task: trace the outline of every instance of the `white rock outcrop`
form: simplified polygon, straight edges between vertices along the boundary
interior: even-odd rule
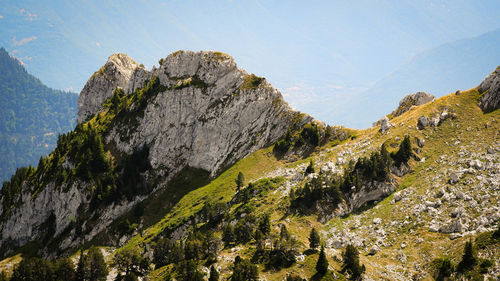
[[[84,121],[89,117],[96,113],[107,98],[111,97],[115,88],[118,87],[126,89],[131,80],[132,75],[139,66],[131,58],[125,54],[118,53],[110,56],[104,66],[99,70],[93,74],[84,87],[81,92],[78,101],[78,113],[77,122],[80,123]]]

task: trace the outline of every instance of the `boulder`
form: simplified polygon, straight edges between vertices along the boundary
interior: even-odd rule
[[[402,199],[402,195],[401,192],[395,192],[393,198],[394,202],[397,202],[401,200]]]
[[[417,143],[418,147],[423,148],[423,147],[425,144],[425,140],[417,137],[415,137],[415,139]]]
[[[455,173],[451,173],[450,175],[449,182],[450,184],[454,184],[458,182],[459,180],[459,176]]]
[[[369,251],[369,255],[374,255],[380,250],[378,246],[377,245],[373,245],[370,249]]]
[[[426,116],[420,116],[418,120],[417,127],[420,131],[421,130],[430,125],[430,121],[428,117]]]
[[[457,218],[447,225],[441,227],[439,230],[440,233],[448,233],[446,234],[453,233],[463,233],[466,229],[466,227],[462,222],[460,218]]]
[[[388,118],[386,117],[385,117],[381,120],[380,125],[380,127],[379,132],[383,133],[387,131],[394,126],[392,123],[390,123]]]
[[[474,159],[476,160],[471,160],[469,163],[469,165],[470,167],[475,169],[477,170],[481,170],[483,167],[483,163],[478,159]]]

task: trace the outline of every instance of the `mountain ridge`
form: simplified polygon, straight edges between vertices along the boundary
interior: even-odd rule
[[[76,252],[76,248],[92,245],[107,246],[108,264],[118,262],[121,257],[133,254],[154,261],[154,269],[134,269],[134,274],[157,280],[173,277],[179,280],[192,280],[188,272],[207,272],[211,263],[224,279],[234,276],[238,262],[251,267],[266,280],[282,280],[290,274],[315,279],[351,278],[352,274],[345,270],[345,249],[354,247],[358,261],[363,264],[365,278],[375,280],[383,278],[398,280],[435,278],[437,260],[444,255],[454,263],[459,261],[461,246],[472,238],[482,258],[491,262],[484,273],[478,264],[471,273],[489,277],[499,276],[500,266],[495,259],[499,255],[500,245],[491,237],[500,217],[498,205],[499,141],[497,74],[493,72],[480,87],[458,92],[436,99],[429,98],[412,106],[405,106],[380,126],[362,130],[326,126],[306,115],[290,111],[280,96],[263,78],[232,68],[231,75],[218,76],[199,65],[214,65],[231,59],[222,53],[181,51],[168,56],[143,87],[131,91],[115,86],[111,93],[98,91],[93,94],[108,95],[101,108],[91,112],[70,134],[61,136],[58,147],[47,159],[42,159],[37,169],[20,170],[11,180],[12,185],[22,183],[21,202],[14,200],[5,206],[7,196],[2,191],[0,219],[1,239],[17,238],[18,233],[33,232],[19,238],[25,242],[39,234],[37,253],[50,258]],[[227,116],[231,123],[252,116],[253,111],[259,111],[255,120],[239,121],[256,139],[245,137],[242,154],[226,152],[238,150],[240,145],[221,131],[216,133],[219,144],[229,143],[233,150],[217,151],[209,166],[174,153],[164,153],[166,147],[182,153],[185,148],[175,146],[192,142],[167,138],[177,133],[192,136],[186,128],[225,123],[216,116]],[[322,277],[316,273],[314,265],[319,256],[314,246],[307,246],[310,228],[316,228],[325,247],[328,273]],[[481,99],[494,102],[493,110],[483,110],[478,106]],[[42,212],[49,202],[56,205],[59,212]],[[193,120],[180,112],[203,112]],[[179,251],[179,256],[166,254],[162,259],[162,251]],[[88,79],[101,79],[106,69]],[[176,116],[178,122],[171,127],[170,116]],[[187,108],[179,107],[184,99],[190,101]],[[231,129],[237,136],[246,136],[238,129]],[[117,269],[109,278],[114,278],[121,272]],[[3,252],[16,253],[7,246]],[[6,245],[20,242],[7,239]],[[168,126],[157,126],[162,121]],[[213,114],[205,115],[210,108]]]
[[[233,163],[260,148],[272,144],[290,128],[314,121],[311,117],[291,110],[283,100],[280,93],[261,78],[237,69],[233,59],[227,55],[215,52],[191,52],[181,51],[168,56],[158,68],[149,73],[145,72],[124,55],[112,55],[103,68],[92,76],[80,96],[79,123],[74,131],[59,137],[57,149],[47,157],[40,160],[38,169],[20,170],[5,188],[5,192],[12,192],[9,198],[2,196],[2,247],[10,245],[22,246],[35,237],[43,234],[48,224],[54,235],[67,237],[57,248],[75,247],[90,240],[120,215],[129,210],[153,191],[164,187],[184,169],[198,169],[212,178]],[[122,88],[130,77],[134,77],[133,82],[137,87],[126,92]],[[122,61],[129,69],[128,78],[124,78],[120,68]],[[87,219],[78,221],[85,214],[95,219],[90,227]],[[22,194],[21,207],[14,204]],[[16,176],[21,180],[21,185],[14,185]],[[83,227],[84,237],[77,229]],[[33,196],[33,200],[27,200],[25,196]],[[137,73],[146,75],[137,78]]]

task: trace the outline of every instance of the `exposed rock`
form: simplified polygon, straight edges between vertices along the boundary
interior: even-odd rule
[[[420,116],[418,120],[417,127],[418,129],[422,130],[426,127],[429,126],[430,122],[429,118],[426,116]]]
[[[369,255],[374,255],[380,250],[378,246],[377,245],[373,245],[370,249],[369,251]]]
[[[407,262],[407,258],[405,254],[403,253],[402,253],[398,255],[397,258],[401,263],[405,264]]]
[[[386,131],[395,126],[391,123],[390,123],[388,118],[386,117],[384,117],[380,123],[380,127],[379,131],[382,133],[386,132]]]
[[[439,126],[441,120],[440,117],[435,117],[430,120],[430,125],[431,127],[435,127]]]
[[[459,176],[455,173],[451,173],[449,177],[449,182],[450,184],[454,184],[458,182],[459,180]]]
[[[406,164],[405,163],[401,163],[399,167],[395,166],[392,166],[391,168],[391,172],[399,177],[401,177],[410,172],[410,167]]]
[[[464,213],[465,212],[463,208],[461,207],[457,207],[453,209],[451,213],[451,217],[453,218],[462,217],[462,216]]]
[[[488,147],[487,149],[487,153],[490,154],[495,154],[495,149],[491,147]]]
[[[113,95],[113,91],[118,87],[126,89],[135,70],[138,66],[130,57],[125,54],[118,53],[110,56],[104,66],[99,70],[93,74],[84,87],[81,92],[78,101],[78,115],[77,122],[80,123],[84,121],[98,111],[105,100]]]
[[[488,75],[481,83],[478,87],[478,91],[483,95],[479,101],[479,107],[485,112],[490,112],[495,110],[500,107],[500,66],[498,66],[495,71]]]
[[[418,147],[423,148],[423,147],[425,144],[425,140],[417,137],[415,137],[415,139],[417,143]]]
[[[399,116],[404,113],[410,110],[415,106],[417,106],[425,104],[431,101],[435,98],[434,96],[425,92],[418,92],[414,94],[410,94],[406,96],[402,99],[400,100],[398,108],[391,113],[392,118]]]
[[[478,170],[482,170],[483,166],[482,162],[478,159],[474,159],[476,160],[471,160],[469,163],[469,165],[470,167]]]
[[[379,200],[386,197],[395,191],[396,187],[394,183],[390,182],[389,183],[381,182],[368,182],[360,188],[348,196],[346,199],[348,206],[347,210],[344,210],[346,214],[362,206],[368,202],[375,201]]]
[[[441,227],[439,230],[440,233],[461,233],[465,231],[466,229],[466,227],[462,222],[460,218],[457,218],[447,225]]]
[[[393,198],[394,202],[397,202],[401,200],[402,198],[402,192],[396,192],[395,194],[394,192]]]
[[[153,187],[162,188],[179,172],[188,167],[204,170],[213,178],[222,170],[235,162],[259,149],[276,142],[296,120],[299,126],[312,121],[312,117],[292,111],[278,91],[262,78],[247,82],[255,77],[236,67],[234,60],[228,55],[215,52],[193,52],[181,51],[168,56],[158,69],[153,69],[152,74],[139,67],[128,56],[121,54],[112,55],[104,66],[89,79],[79,99],[79,123],[97,112],[106,98],[110,97],[117,86],[126,89],[129,95],[154,74],[165,89],[149,99],[134,122],[117,123],[104,134],[103,141],[107,147],[112,147],[112,152],[128,156],[146,146],[149,150],[148,161],[154,172],[149,172],[146,178]],[[52,183],[42,187],[36,196],[31,196],[32,187],[26,186],[19,205],[12,209],[12,214],[0,222],[0,245],[22,246],[42,232],[42,224],[54,214],[56,235],[62,232],[79,214],[76,210],[88,210],[89,183],[79,182],[74,187],[56,186]],[[90,216],[100,223],[85,230],[84,240],[70,238],[58,246],[66,248],[76,246],[91,239],[122,214],[146,197],[135,197],[134,199],[111,203]],[[66,163],[68,167],[77,163]]]

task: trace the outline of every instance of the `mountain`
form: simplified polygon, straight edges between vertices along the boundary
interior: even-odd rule
[[[6,259],[0,262],[0,268],[15,280],[37,273],[72,281],[71,274],[90,278],[168,280],[203,280],[217,275],[219,280],[303,280],[370,280],[495,279],[500,272],[500,209],[498,204],[500,196],[499,89],[500,74],[498,68],[477,87],[436,98],[422,93],[406,97],[392,116],[374,127],[363,130],[327,126],[307,115],[291,110],[278,92],[265,79],[238,69],[230,56],[222,53],[180,51],[160,59],[160,67],[148,71],[125,54],[114,54],[88,81],[79,98],[78,124],[72,132],[60,136],[56,149],[35,168],[21,168],[2,188],[0,200],[0,252]]]
[[[0,157],[3,161],[0,165],[0,183],[8,179],[15,171],[18,166],[36,165],[40,156],[49,154],[55,147],[58,134],[70,131],[75,126],[77,107],[76,101],[79,96],[74,93],[58,91],[48,88],[39,80],[26,71],[19,61],[9,56],[5,49],[0,48],[0,70],[2,74],[0,78],[0,103],[2,107],[0,114]]]
[[[493,69],[497,66],[500,59],[498,48],[500,41],[500,28],[480,36],[445,44],[418,54],[405,64],[392,73],[352,99],[349,108],[355,108],[351,112],[347,112],[344,118],[349,119],[348,125],[360,128],[368,126],[375,120],[356,118],[360,116],[376,116],[381,117],[397,106],[397,101],[407,94],[423,91],[437,96],[441,96],[459,89],[468,89],[474,86]]]
[[[218,175],[238,160],[259,149],[274,144],[289,128],[313,121],[311,117],[291,110],[278,92],[265,79],[238,69],[231,56],[217,52],[190,52],[180,51],[160,60],[160,67],[147,71],[125,54],[111,55],[106,64],[90,78],[79,97],[78,125],[73,131],[59,136],[57,148],[47,157],[41,158],[37,168],[20,169],[2,188],[1,237],[0,248],[7,250],[37,239],[43,251],[48,251],[52,246],[61,251],[77,247],[91,240],[102,231],[106,232],[112,222],[155,192],[163,192],[183,194],[193,187],[185,187],[188,183],[202,184]],[[173,197],[165,207],[180,199]],[[33,196],[32,200],[21,200],[25,196]]]

